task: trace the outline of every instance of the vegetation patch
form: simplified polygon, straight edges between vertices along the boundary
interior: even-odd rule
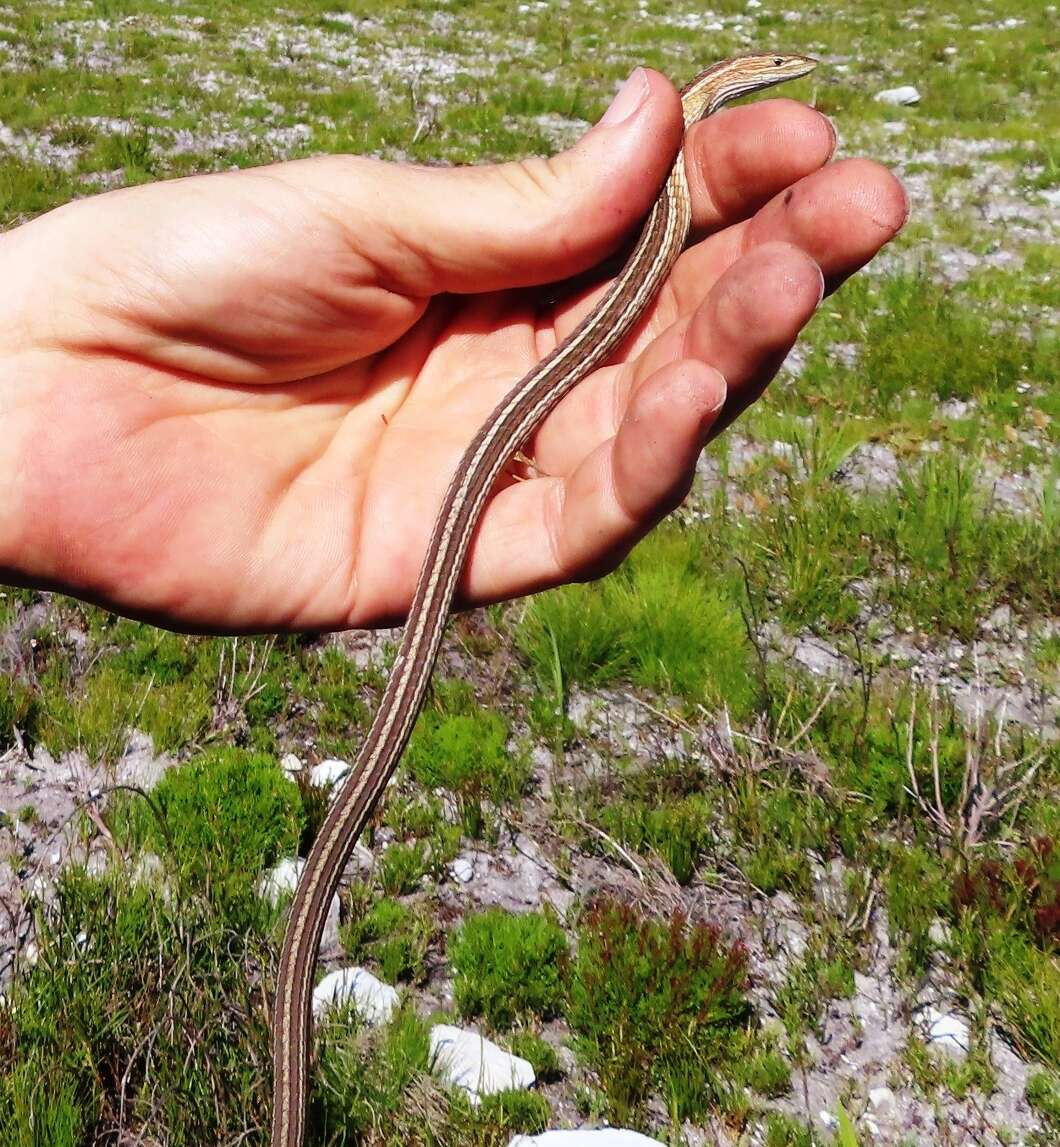
[[[602,900],[587,911],[578,928],[578,951],[572,969],[568,1019],[577,1036],[576,1051],[597,1074],[616,1123],[642,1125],[646,1100],[653,1090],[662,1098],[675,1125],[699,1116],[725,1092],[720,1074],[738,1047],[752,1015],[746,992],[746,953],[741,946],[728,943],[717,929],[707,924],[691,924],[680,914],[665,922],[643,917],[626,905]]]
[[[562,929],[550,914],[541,912],[513,915],[500,909],[489,909],[467,917],[449,941],[448,954],[455,973],[454,992],[460,1013],[467,1017],[482,1016],[493,1028],[506,1029],[517,1023],[553,1017],[562,1007],[568,962],[568,945]]]

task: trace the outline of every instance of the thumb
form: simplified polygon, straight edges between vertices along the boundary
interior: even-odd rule
[[[447,169],[378,165],[379,184],[354,189],[350,206],[362,251],[372,228],[364,228],[366,213],[380,224],[375,231],[386,245],[376,261],[399,279],[388,286],[418,298],[442,292],[465,293],[534,285],[568,277],[595,265],[646,215],[673,162],[684,129],[680,101],[671,83],[661,74],[638,67],[624,84],[602,119],[571,148],[555,156],[500,164]],[[396,242],[405,258],[394,258]]]

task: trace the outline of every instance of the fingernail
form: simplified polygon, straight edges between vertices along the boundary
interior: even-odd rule
[[[604,126],[613,126],[625,121],[635,113],[645,101],[650,92],[650,87],[646,73],[642,67],[637,67],[625,82],[598,123]]]

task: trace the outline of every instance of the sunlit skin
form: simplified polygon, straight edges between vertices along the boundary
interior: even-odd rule
[[[624,122],[594,128],[573,148],[551,159],[463,169],[415,168],[350,157],[333,157],[139,187],[78,201],[0,236],[0,421],[0,580],[57,588],[172,627],[229,632],[364,626],[400,619],[408,606],[437,506],[465,445],[511,384],[585,315],[601,286],[559,292],[552,283],[586,271],[619,249],[651,204],[681,136],[680,104],[672,85],[655,72],[632,77],[634,110]],[[462,605],[498,600],[606,572],[686,494],[700,449],[762,392],[826,290],[832,290],[896,234],[908,214],[902,186],[882,167],[864,159],[830,163],[835,137],[824,116],[780,98],[725,110],[690,131],[685,152],[694,206],[694,239],[636,333],[613,364],[594,372],[546,419],[528,448],[535,475],[501,485],[486,508],[462,583]]]

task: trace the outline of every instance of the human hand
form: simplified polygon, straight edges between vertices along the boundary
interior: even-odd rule
[[[0,580],[57,588],[172,627],[231,632],[372,625],[400,618],[408,606],[437,507],[461,453],[496,403],[593,306],[600,284],[550,304],[550,284],[597,266],[647,213],[682,133],[679,99],[663,76],[635,72],[610,118],[554,159],[476,168],[427,169],[338,156],[131,188],[72,203],[0,237],[0,268],[8,291],[0,304]],[[633,336],[607,366],[593,372],[543,423],[529,447],[539,475],[499,487],[487,506],[460,586],[464,605],[502,599],[606,572],[686,494],[701,446],[761,393],[820,299],[898,232],[908,212],[903,190],[886,170],[862,159],[827,165],[835,139],[826,119],[800,104],[777,100],[725,110],[692,129],[685,144],[696,237]]]

